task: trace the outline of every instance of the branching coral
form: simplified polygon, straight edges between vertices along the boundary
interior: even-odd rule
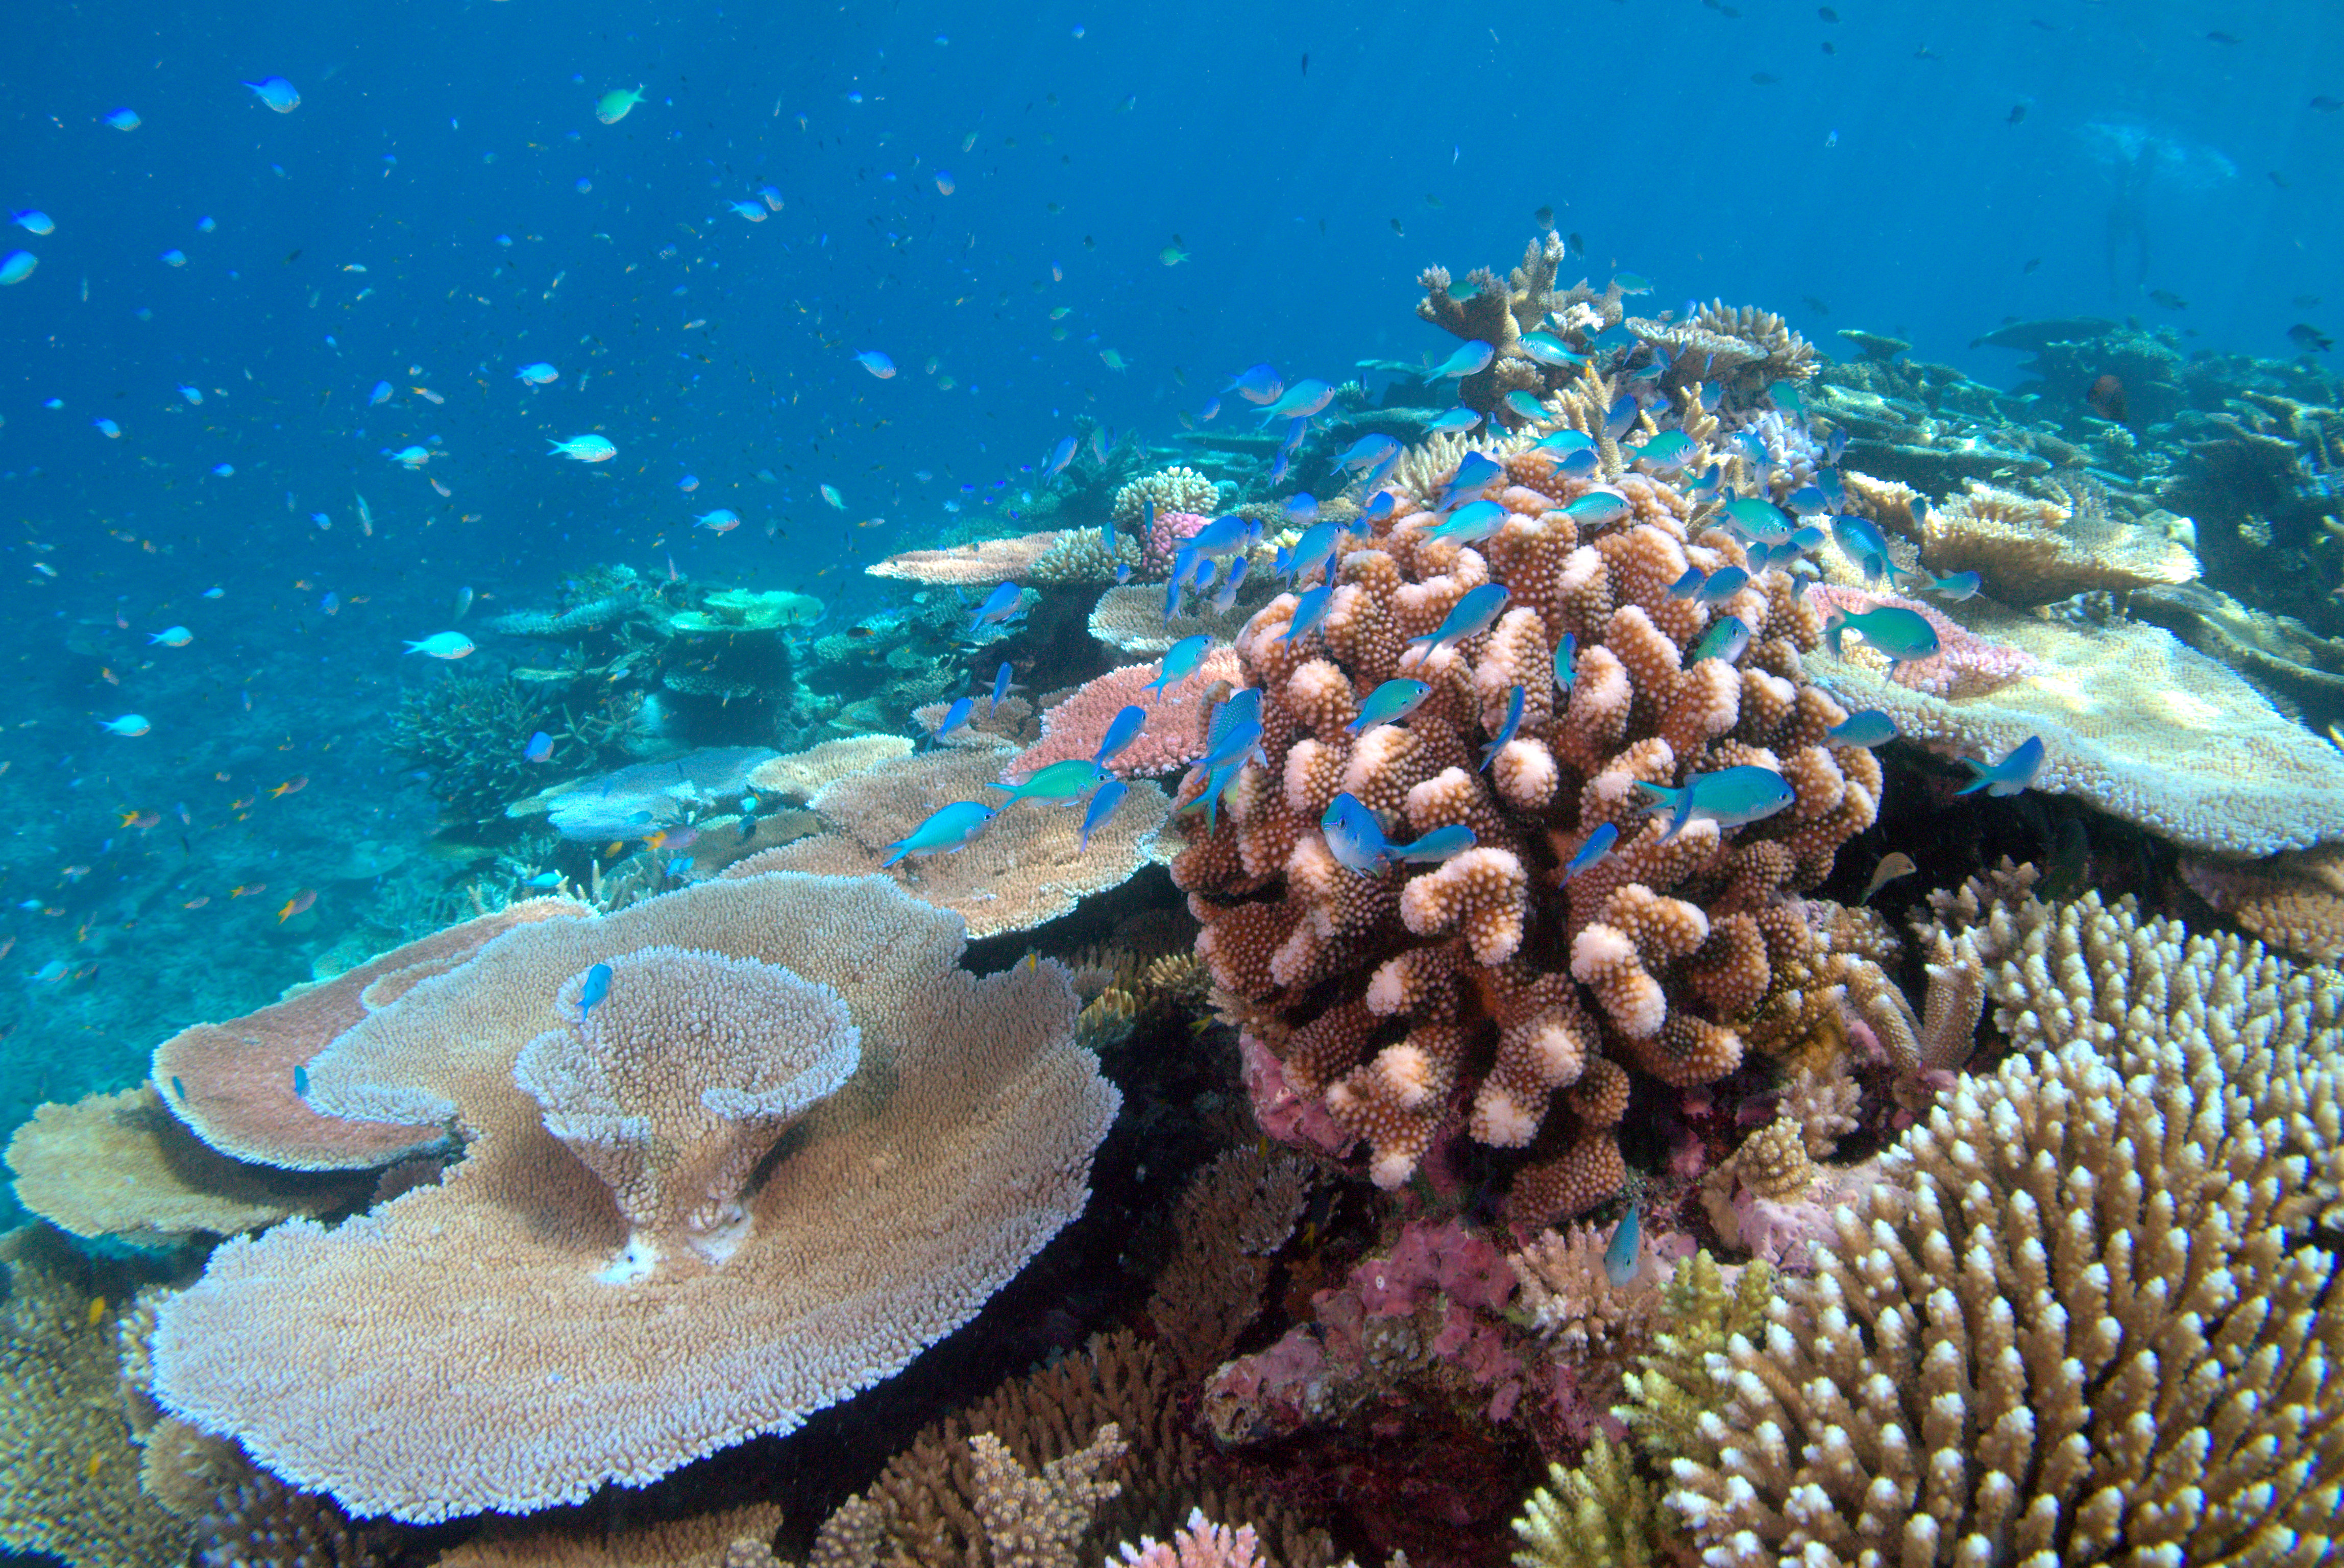
[[[1113,521],[1121,529],[1140,526],[1149,503],[1159,519],[1168,512],[1210,517],[1219,510],[1219,490],[1213,481],[1194,470],[1177,464],[1133,480],[1116,491],[1112,506]]]
[[[1882,776],[1871,754],[1825,741],[1844,710],[1802,674],[1820,628],[1778,575],[1763,577],[1713,610],[1668,592],[1690,564],[1745,563],[1740,546],[1720,533],[1688,539],[1689,498],[1640,472],[1617,479],[1625,516],[1582,530],[1561,508],[1592,490],[1533,453],[1503,456],[1505,525],[1476,549],[1434,539],[1413,495],[1366,545],[1347,555],[1320,629],[1287,641],[1296,601],[1283,595],[1256,615],[1237,644],[1246,685],[1261,689],[1266,766],[1238,775],[1213,829],[1193,815],[1174,874],[1207,929],[1199,946],[1230,1010],[1283,1059],[1283,1079],[1370,1144],[1372,1175],[1388,1187],[1406,1180],[1451,1116],[1463,1111],[1470,1137],[1516,1156],[1511,1213],[1527,1225],[1585,1210],[1618,1188],[1624,1173],[1611,1130],[1626,1107],[1631,1068],[1683,1087],[1723,1077],[1742,1059],[1741,1018],[1766,997],[1772,968],[1812,947],[1805,922],[1781,913],[1787,893],[1828,875],[1840,845],[1874,820]],[[1778,770],[1796,801],[1772,820],[1730,830],[1697,821],[1674,835],[1645,814],[1636,784],[1669,786],[1735,764]],[[1355,874],[1334,859],[1318,824],[1339,791],[1383,814],[1396,840],[1456,824],[1472,827],[1478,845],[1440,866]],[[1510,590],[1496,624],[1427,657],[1417,651],[1469,591],[1489,582]],[[1404,673],[1434,688],[1406,723],[1349,733],[1358,704],[1380,682]],[[1685,659],[1715,614],[1731,612],[1757,634],[1740,663]],[[1525,697],[1519,730],[1482,773],[1475,764],[1519,686]],[[1567,880],[1561,868],[1604,825],[1622,835],[1610,857]],[[1578,641],[1574,684],[1559,690],[1551,660],[1561,637]],[[1192,772],[1180,798],[1192,799],[1206,782]]]

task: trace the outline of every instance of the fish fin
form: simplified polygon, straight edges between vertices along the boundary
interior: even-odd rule
[[[1955,759],[1971,771],[1974,778],[1967,785],[1955,792],[1955,797],[1969,795],[1990,788],[1996,781],[1993,768],[1969,758],[1964,757]]]

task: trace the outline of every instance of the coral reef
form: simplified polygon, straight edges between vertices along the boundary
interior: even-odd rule
[[[2092,490],[2080,491],[2081,506],[2003,491],[1970,479],[1951,503],[1934,508],[1921,529],[1921,559],[1937,575],[1978,571],[1988,593],[2007,605],[2030,605],[2096,591],[2122,592],[2152,585],[2187,583],[2198,575],[2193,533],[2185,519],[2172,519],[2165,529],[2113,520]]]
[[[2178,868],[2182,880],[2218,911],[2273,948],[2299,958],[2331,964],[2344,956],[2344,845],[2330,845],[2312,851],[2278,855],[2262,862],[2242,863],[2185,858]]]
[[[1132,481],[1116,491],[1112,506],[1112,518],[1119,529],[1135,529],[1142,523],[1146,507],[1151,504],[1158,519],[1174,512],[1210,518],[1220,511],[1219,489],[1212,481],[1191,468],[1175,465]]]
[[[1846,658],[1813,654],[1810,667],[1852,706],[1884,711],[1907,738],[1983,760],[1996,760],[2031,735],[2042,738],[2046,758],[2034,787],[2072,795],[2189,848],[2232,855],[2260,855],[2344,836],[2344,755],[2281,714],[2252,686],[2157,628],[2124,619],[2096,627],[2028,616],[1975,599],[1941,610],[1970,632],[2030,655],[2042,673],[1971,698],[1949,701],[1893,683],[1851,642]]]
[[[457,967],[415,985],[333,1040],[311,1063],[308,1097],[323,1115],[463,1123],[470,1141],[448,1174],[331,1231],[297,1220],[215,1251],[200,1281],[162,1305],[153,1341],[156,1398],[177,1417],[237,1438],[275,1474],[365,1512],[421,1522],[575,1501],[613,1478],[637,1485],[751,1433],[791,1430],[810,1412],[883,1379],[968,1317],[1084,1205],[1089,1158],[1119,1098],[1071,1038],[1076,1004],[1064,969],[1045,964],[980,980],[957,967],[962,924],[877,878],[846,881],[772,874],[729,876],[599,919],[538,922],[511,929]],[[754,1038],[741,998],[678,1005],[648,1018],[620,990],[648,965],[647,1008],[675,996],[674,951],[700,966],[734,959],[771,967],[780,1007],[805,984],[834,989],[861,1034],[861,1065],[846,1086],[809,1108],[776,1158],[753,1169],[742,1146],[713,1144],[648,1188],[630,1174],[660,1151],[625,1152],[685,1096],[715,1118],[766,1121],[768,1096],[726,1078],[712,1047],[712,1006]],[[641,1080],[605,1067],[615,1117],[562,1094],[551,1116],[523,1087],[594,1081],[576,1052],[605,1028],[604,1007],[699,1065]],[[652,1224],[631,1239],[611,1185]],[[581,989],[607,965],[606,999]]]
[[[1083,848],[1078,809],[1026,802],[1004,808],[971,842],[950,854],[906,858],[881,870],[893,845],[909,835],[932,814],[953,801],[996,799],[998,780],[1026,775],[1013,771],[1016,753],[989,742],[931,751],[846,775],[819,791],[811,806],[832,829],[742,863],[735,871],[787,870],[830,875],[880,874],[917,899],[958,913],[977,938],[1031,928],[1072,912],[1083,897],[1119,885],[1164,855],[1156,842],[1170,804],[1159,786],[1139,779]]]
[[[1237,657],[1228,649],[1215,647],[1188,675],[1157,690],[1147,690],[1160,675],[1161,663],[1125,666],[1097,677],[1043,711],[1041,739],[1018,756],[1013,765],[1015,775],[1024,777],[1055,762],[1094,756],[1116,715],[1127,705],[1144,706],[1148,715],[1141,730],[1106,765],[1120,777],[1159,774],[1182,769],[1203,755],[1212,704],[1207,694],[1218,684],[1234,682],[1239,673]]]
[[[1820,628],[1776,575],[1722,603],[1758,634],[1741,664],[1684,659],[1713,612],[1668,592],[1691,561],[1714,568],[1744,557],[1723,534],[1687,539],[1688,499],[1641,473],[1621,478],[1622,517],[1581,530],[1561,508],[1594,489],[1526,452],[1503,458],[1507,523],[1479,551],[1431,539],[1416,494],[1343,567],[1321,631],[1282,641],[1296,601],[1283,595],[1256,615],[1237,644],[1248,686],[1260,688],[1268,765],[1238,777],[1217,828],[1192,815],[1174,875],[1207,930],[1200,943],[1228,1010],[1283,1059],[1283,1078],[1370,1144],[1372,1175],[1385,1187],[1404,1182],[1456,1114],[1477,1143],[1528,1152],[1511,1184],[1511,1213],[1525,1225],[1581,1212],[1618,1189],[1624,1174],[1612,1130],[1626,1106],[1631,1069],[1682,1087],[1721,1078],[1742,1060],[1736,1021],[1765,996],[1770,970],[1811,948],[1806,924],[1781,907],[1786,893],[1828,875],[1839,846],[1874,820],[1881,774],[1871,754],[1824,742],[1844,711],[1802,676]],[[1355,875],[1334,860],[1317,824],[1339,790],[1420,834],[1455,823],[1472,827],[1478,845],[1434,870]],[[1728,764],[1779,768],[1797,796],[1788,812],[1740,829],[1644,819],[1635,784],[1673,785]],[[1410,638],[1425,642],[1466,592],[1488,582],[1510,588],[1509,608],[1490,630],[1402,666]],[[1435,694],[1406,723],[1352,736],[1346,728],[1374,685],[1404,672],[1433,682]],[[1481,737],[1497,729],[1514,686],[1526,695],[1519,730],[1483,773],[1471,771]],[[1609,859],[1571,879],[1561,867],[1604,824],[1622,835]],[[1579,642],[1574,684],[1559,695],[1551,661],[1561,637]]]

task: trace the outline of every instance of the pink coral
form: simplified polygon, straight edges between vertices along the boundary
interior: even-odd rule
[[[1204,694],[1217,683],[1234,683],[1239,673],[1237,656],[1227,648],[1217,648],[1188,675],[1158,692],[1144,689],[1159,675],[1160,663],[1125,666],[1093,679],[1044,713],[1042,739],[1021,754],[1007,771],[1018,777],[1056,762],[1094,756],[1116,716],[1127,705],[1142,706],[1149,715],[1139,734],[1108,764],[1112,772],[1122,777],[1162,774],[1185,767],[1203,755],[1209,711]]]
[[[1234,1530],[1210,1522],[1200,1510],[1192,1508],[1185,1527],[1167,1543],[1144,1536],[1137,1548],[1127,1542],[1118,1548],[1124,1563],[1134,1568],[1261,1568],[1264,1562],[1254,1529],[1249,1524]]]
[[[1190,538],[1203,529],[1209,520],[1198,514],[1177,511],[1160,511],[1156,514],[1155,522],[1147,541],[1145,561],[1147,571],[1162,572],[1167,569],[1178,541]]]
[[[1930,605],[1894,594],[1817,583],[1805,591],[1824,613],[1834,609],[1851,615],[1884,605],[1900,606],[1921,614],[1938,634],[1940,652],[1928,659],[1906,662],[1896,668],[1894,678],[1898,684],[1946,699],[1962,699],[1981,695],[2036,673],[2040,663],[2024,650],[1987,639],[1964,627]],[[1844,642],[1844,650],[1855,645]]]

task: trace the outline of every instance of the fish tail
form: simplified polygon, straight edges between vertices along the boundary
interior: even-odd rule
[[[1995,781],[1994,770],[1986,765],[1970,758],[1964,757],[1957,760],[1973,774],[1973,779],[1967,785],[1955,792],[1956,798],[1975,794],[1988,789]]]
[[[1835,658],[1841,656],[1841,640],[1847,621],[1844,615],[1834,612],[1824,626],[1824,640],[1829,652]]]

